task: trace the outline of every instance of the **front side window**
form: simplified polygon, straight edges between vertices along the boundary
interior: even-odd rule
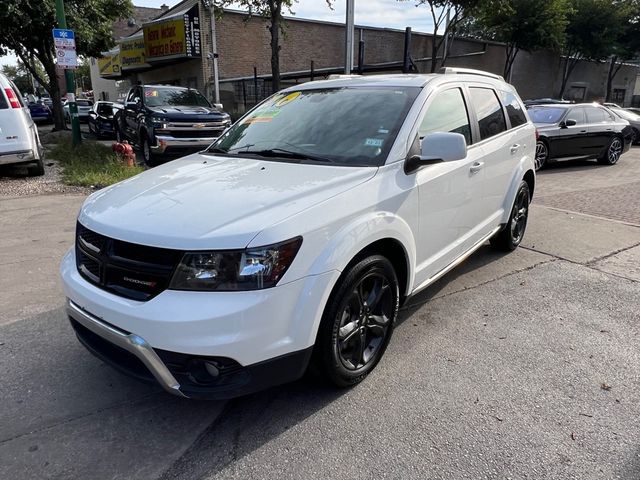
[[[586,110],[586,114],[588,123],[600,123],[605,121],[606,119],[604,110],[596,107],[588,107],[584,110]]]
[[[429,106],[418,131],[421,139],[428,133],[439,132],[452,132],[459,133],[465,136],[467,144],[471,144],[471,132],[470,123],[466,106],[461,90],[458,88],[453,88],[437,94]]]
[[[586,123],[586,119],[584,109],[582,108],[573,108],[568,113],[566,118],[575,120],[578,125]]]
[[[506,109],[512,128],[514,128],[527,123],[527,119],[525,114],[522,105],[513,93],[501,91],[502,102]]]
[[[471,87],[470,89],[471,101],[477,115],[481,140],[492,137],[506,130],[506,124],[504,114],[495,92],[491,89],[487,88]]]
[[[378,166],[384,163],[409,109],[420,91],[417,87],[373,87],[349,87],[291,91],[275,94],[250,112],[225,133],[208,151],[212,153],[231,155],[252,155],[304,162],[331,163],[348,166]]]

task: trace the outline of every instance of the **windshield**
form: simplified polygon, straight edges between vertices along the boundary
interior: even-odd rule
[[[210,148],[211,152],[233,154],[268,153],[273,157],[295,158],[306,161],[328,162],[350,166],[378,166],[384,162],[408,111],[419,92],[419,88],[389,87],[370,87],[330,88],[279,93],[265,101],[232,127]]]
[[[85,107],[93,105],[92,104],[92,102],[85,100],[76,100],[77,106],[81,106]]]
[[[533,123],[544,123],[551,124],[559,122],[561,118],[567,110],[563,108],[543,107],[533,107],[528,110],[528,113]]]
[[[106,116],[112,116],[114,112],[113,113],[113,108],[111,104],[101,103],[97,105],[97,112],[99,115]]]
[[[160,87],[145,87],[144,90],[145,101],[146,105],[151,107],[171,105],[172,106],[195,106],[210,107],[211,105],[205,97],[196,90],[190,89],[174,88],[168,87],[164,88]]]

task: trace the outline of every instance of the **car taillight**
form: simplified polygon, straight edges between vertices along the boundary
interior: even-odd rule
[[[21,107],[20,103],[14,92],[11,88],[5,88],[5,92],[9,101],[11,108],[21,108]]]

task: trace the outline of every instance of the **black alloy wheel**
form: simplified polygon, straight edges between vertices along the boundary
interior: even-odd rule
[[[335,288],[327,304],[319,330],[314,352],[313,367],[338,386],[344,387],[354,385],[363,380],[375,367],[383,355],[391,337],[399,306],[399,285],[392,265],[386,258],[379,255],[373,255],[362,260],[349,270]]]
[[[623,147],[622,139],[618,136],[614,136],[611,140],[606,150],[602,156],[598,160],[599,163],[606,165],[615,165],[618,161],[622,153]]]
[[[152,151],[145,133],[141,133],[141,146],[143,157],[144,162],[148,167],[152,167],[156,165],[155,157]]]
[[[536,143],[536,150],[534,163],[535,171],[537,171],[544,167],[548,159],[549,151],[547,145],[544,141],[538,140]]]
[[[518,188],[509,219],[506,225],[489,240],[493,248],[504,251],[513,251],[519,246],[524,236],[528,219],[530,196],[529,186],[526,181],[522,181]]]

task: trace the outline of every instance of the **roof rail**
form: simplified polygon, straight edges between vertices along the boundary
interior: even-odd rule
[[[502,76],[488,72],[480,70],[464,68],[452,67],[441,67],[438,72],[440,74],[466,74],[483,76],[495,79],[504,81],[504,78]]]

